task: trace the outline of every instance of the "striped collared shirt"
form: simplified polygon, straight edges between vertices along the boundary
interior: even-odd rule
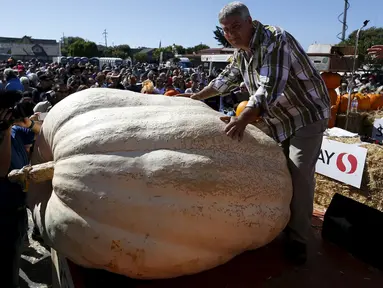
[[[320,74],[315,68],[303,49],[294,37],[279,27],[264,25],[254,20],[255,33],[250,43],[251,51],[250,55],[242,50],[237,50],[234,54],[233,60],[220,75],[209,84],[213,88],[221,93],[225,92],[238,85],[243,79],[250,93],[248,107],[259,107],[264,120],[269,127],[272,135],[278,142],[282,142],[291,136],[300,128],[317,121],[330,118],[330,99],[325,85]]]

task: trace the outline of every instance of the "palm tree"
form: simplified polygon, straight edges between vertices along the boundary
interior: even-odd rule
[[[216,30],[213,31],[214,35],[214,39],[216,39],[220,45],[226,48],[231,47],[232,47],[229,42],[228,42],[224,36],[224,33],[222,28],[218,26],[216,26]]]

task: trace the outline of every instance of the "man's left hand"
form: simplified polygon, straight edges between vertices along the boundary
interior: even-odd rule
[[[243,138],[245,128],[246,130],[247,123],[237,117],[229,117],[225,116],[227,117],[220,117],[220,119],[226,123],[228,123],[224,130],[227,136],[231,137],[234,141],[235,140],[241,141]]]

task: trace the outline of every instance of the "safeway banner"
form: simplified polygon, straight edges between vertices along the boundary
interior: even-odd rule
[[[367,153],[367,149],[358,146],[354,144],[347,144],[331,140],[324,138],[322,144],[321,151],[316,166],[316,172],[323,175],[360,189],[365,164]]]
[[[375,119],[373,126],[372,138],[373,138],[377,140],[382,141],[383,139],[383,118],[381,119]]]

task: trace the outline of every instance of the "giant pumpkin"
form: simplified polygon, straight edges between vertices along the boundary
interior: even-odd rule
[[[324,72],[321,74],[323,81],[324,79],[325,84],[328,89],[334,89],[338,88],[341,84],[341,77],[338,73],[328,72]]]
[[[289,206],[292,194],[292,185],[284,154],[276,142],[250,124],[246,129],[243,142],[234,141],[224,134],[225,123],[220,120],[221,114],[211,109],[204,103],[186,98],[147,95],[111,89],[89,89],[70,96],[54,106],[45,119],[32,156],[32,165],[52,161],[54,167],[53,180],[40,183],[31,183],[29,195],[35,221],[47,244],[77,264],[87,267],[103,269],[135,278],[167,278],[200,272],[220,265],[246,250],[256,249],[272,241],[286,226],[290,215]]]

